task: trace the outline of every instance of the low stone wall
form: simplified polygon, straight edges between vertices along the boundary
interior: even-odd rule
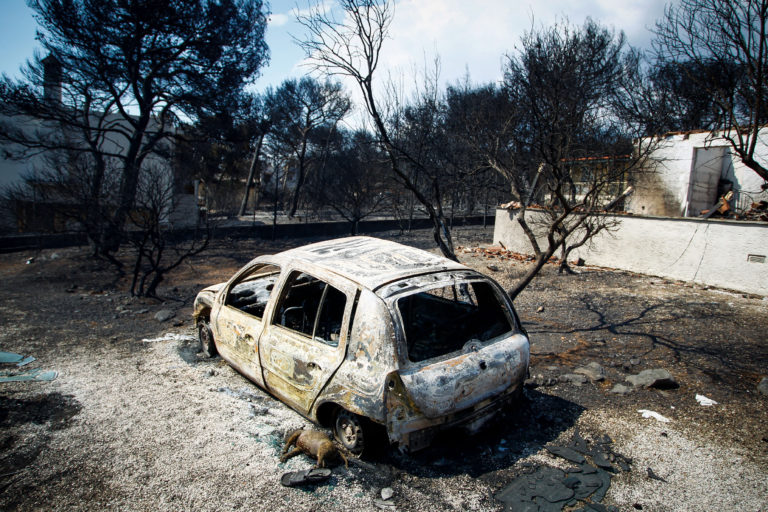
[[[768,223],[720,220],[612,215],[611,220],[617,221],[619,227],[611,232],[604,232],[595,237],[591,246],[574,251],[570,259],[583,258],[588,265],[602,266],[768,296]],[[529,242],[515,219],[516,210],[497,209],[493,242],[502,244],[509,250],[526,254],[532,253]],[[537,212],[530,210],[525,214],[530,223],[536,225]]]
[[[297,238],[317,236],[349,236],[351,232],[351,223],[344,221],[337,221],[302,223],[285,223],[274,226],[260,222],[255,224],[250,221],[237,221],[230,224],[212,227],[212,239],[220,239],[225,237],[261,239],[282,238]],[[84,233],[61,233],[57,234],[29,234],[4,236],[0,237],[0,253],[86,245],[88,241]],[[358,234],[363,235],[382,231],[406,229],[406,222],[393,219],[362,220],[358,226]],[[493,224],[495,218],[489,214],[488,216],[461,216],[454,219],[454,226],[484,226]],[[169,236],[170,240],[179,241],[201,236],[194,228],[175,229]],[[433,227],[429,218],[416,218],[411,221],[410,229],[427,229]]]

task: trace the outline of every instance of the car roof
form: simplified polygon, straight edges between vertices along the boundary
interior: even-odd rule
[[[356,236],[315,243],[281,252],[269,258],[276,263],[282,263],[288,260],[294,263],[305,263],[342,276],[364,287],[374,290],[388,283],[408,277],[443,271],[470,270],[468,267],[441,256],[419,249],[386,240],[370,237]]]

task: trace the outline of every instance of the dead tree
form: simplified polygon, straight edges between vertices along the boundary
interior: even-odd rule
[[[198,226],[192,236],[185,239],[178,239],[178,235],[174,233],[173,219],[176,207],[174,203],[174,184],[167,174],[160,168],[149,166],[143,174],[138,187],[136,207],[129,213],[128,240],[136,252],[132,270],[132,279],[130,293],[135,296],[157,297],[157,288],[169,271],[178,267],[188,258],[198,254],[207,248],[211,234],[207,217],[202,228]]]
[[[337,141],[329,152],[325,162],[310,178],[307,183],[309,193],[317,207],[329,207],[350,223],[350,234],[358,235],[359,223],[364,219],[383,210],[387,197],[385,193],[386,169],[387,161],[370,133],[363,130],[351,133],[340,129],[336,137]]]
[[[343,13],[340,20],[332,12],[316,7],[307,15],[300,15],[298,19],[307,31],[307,39],[299,41],[315,70],[331,75],[350,77],[357,85],[362,95],[366,111],[375,128],[380,143],[388,155],[391,169],[398,181],[414,195],[432,221],[435,242],[446,257],[456,260],[450,228],[442,208],[442,193],[440,180],[432,180],[423,187],[417,185],[414,173],[427,175],[425,164],[398,144],[374,88],[374,77],[393,15],[394,3],[390,0],[340,0]]]
[[[118,176],[109,207],[93,218],[101,224],[92,241],[97,253],[119,263],[114,256],[124,239],[124,228],[135,201],[143,169],[159,145],[174,137],[180,117],[194,118],[216,106],[230,102],[265,62],[267,55],[264,33],[266,18],[260,1],[240,2],[235,0],[188,2],[164,2],[161,6],[137,0],[31,0],[30,4],[40,25],[38,38],[49,58],[35,60],[25,70],[25,79],[18,82],[4,76],[0,82],[0,113],[5,116],[0,128],[0,138],[21,145],[28,152],[61,151],[86,153],[93,166],[92,179],[93,199],[104,198],[103,177],[109,167],[113,167]]]
[[[574,28],[564,24],[525,34],[520,51],[508,57],[504,88],[517,111],[521,125],[528,128],[519,141],[518,162],[538,167],[535,184],[530,186],[517,219],[530,242],[536,257],[534,265],[510,291],[512,298],[520,293],[561,246],[567,258],[569,247],[582,245],[598,233],[611,228],[610,222],[599,214],[626,188],[627,175],[644,165],[645,157],[632,143],[641,128],[622,117],[622,110],[616,108],[618,99],[626,92],[627,76],[637,64],[634,54],[626,47],[623,34],[617,36],[589,19],[582,27]],[[530,226],[523,222],[528,202],[537,203],[543,226]],[[507,174],[516,173],[513,167]]]
[[[744,164],[765,180],[768,188],[768,169],[764,163],[755,158],[755,150],[759,140],[761,130],[768,120],[768,0],[682,0],[676,4],[670,4],[665,11],[665,17],[655,24],[653,47],[659,65],[675,68],[700,90],[710,97],[715,106],[713,128],[729,143],[732,150]],[[730,74],[723,79],[724,71],[733,70]]]
[[[285,80],[275,91],[271,89],[266,93],[265,102],[272,119],[272,127],[270,138],[278,141],[288,154],[296,170],[296,181],[292,196],[288,213],[289,218],[295,216],[302,191],[308,175],[321,158],[328,140],[319,140],[314,135],[323,128],[331,128],[328,133],[348,114],[351,104],[340,83],[328,81],[320,82],[310,77],[304,77],[298,80],[294,79]]]

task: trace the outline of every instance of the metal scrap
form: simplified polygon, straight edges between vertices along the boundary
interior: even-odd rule
[[[55,371],[45,371],[39,369],[32,369],[21,372],[18,370],[6,370],[0,371],[0,383],[34,381],[53,381],[59,374]],[[0,364],[13,365],[17,368],[21,368],[37,360],[32,356],[24,356],[19,354],[8,352],[0,352]]]
[[[15,374],[8,372],[0,372],[0,383],[32,381],[51,381],[57,378],[59,372],[53,371],[44,371],[41,369],[34,369],[23,373]]]
[[[534,466],[530,464],[524,464],[525,472],[495,495],[496,499],[505,503],[508,511],[520,510],[545,512],[560,511],[565,507],[574,507],[581,503],[584,510],[616,510],[615,507],[607,507],[600,504],[610,486],[612,474],[616,472],[615,464],[623,471],[629,471],[630,459],[611,450],[612,441],[608,435],[601,435],[592,442],[583,438],[577,428],[573,434],[571,441],[564,446],[550,445],[544,447],[548,452],[576,464],[565,471],[547,466]],[[585,456],[591,457],[592,463],[587,460]]]

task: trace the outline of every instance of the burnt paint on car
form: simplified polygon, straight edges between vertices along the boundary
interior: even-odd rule
[[[340,408],[385,426],[390,441],[405,449],[417,450],[428,445],[435,430],[459,424],[476,429],[519,393],[529,364],[529,344],[507,296],[493,280],[460,264],[424,251],[391,242],[361,236],[313,244],[253,260],[227,283],[202,290],[195,302],[195,316],[209,318],[221,356],[246,376],[313,421],[328,423],[332,412]],[[481,309],[477,298],[457,298],[473,288],[476,282],[491,290],[509,325],[509,332],[490,332],[496,338],[483,340],[445,340],[445,353],[426,351],[427,360],[410,359],[408,336],[424,338],[419,343],[430,343],[451,332],[450,325],[442,326],[438,317],[424,320],[444,306],[460,312]],[[235,285],[266,266],[280,271],[274,275],[261,319],[240,308],[230,296]],[[290,305],[314,313],[314,319],[301,320],[299,328],[276,314],[298,274],[326,285],[321,296],[310,305]],[[316,335],[330,287],[345,296],[344,315],[331,340]],[[425,294],[415,317],[404,318],[397,301],[413,294]],[[481,333],[481,325],[470,326],[455,332]],[[409,328],[404,322],[420,322],[416,328]],[[479,298],[487,302],[487,290]]]

